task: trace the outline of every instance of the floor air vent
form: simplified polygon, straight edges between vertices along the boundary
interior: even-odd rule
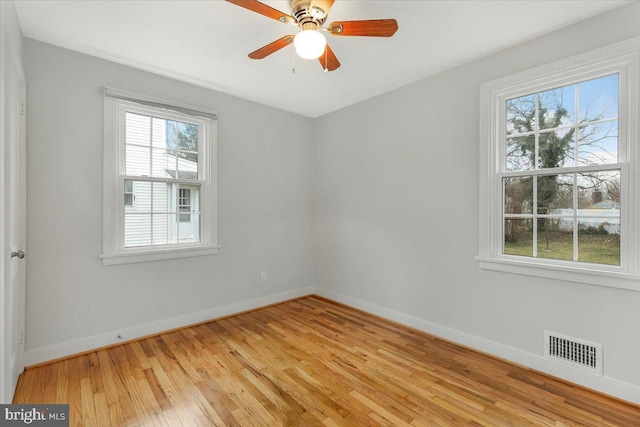
[[[595,343],[576,338],[563,335],[553,332],[545,331],[545,357],[562,364],[587,371],[597,375],[602,375],[602,344]]]

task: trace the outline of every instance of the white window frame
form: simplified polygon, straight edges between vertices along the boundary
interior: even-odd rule
[[[200,108],[112,88],[104,87],[104,150],[103,187],[104,191],[103,208],[103,252],[100,256],[104,265],[109,265],[217,254],[219,248],[217,240],[217,122],[215,113]],[[124,242],[124,179],[135,180],[137,177],[125,175],[125,115],[127,111],[154,116],[197,123],[201,130],[198,145],[198,182],[200,186],[200,242],[138,247],[125,247]]]
[[[640,143],[638,139],[640,121],[638,117],[638,68],[640,52],[640,37],[629,40],[516,74],[484,83],[480,87],[480,135],[479,254],[477,258],[480,268],[506,272],[635,290],[640,291],[640,199],[637,194],[640,189]],[[608,75],[619,73],[619,164],[603,165],[603,169],[621,169],[621,266],[616,266],[528,257],[503,254],[503,227],[502,222],[503,200],[502,180],[505,164],[506,100]],[[546,174],[565,171],[561,168],[532,170],[532,174]]]

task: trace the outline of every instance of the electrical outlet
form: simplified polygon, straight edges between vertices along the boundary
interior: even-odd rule
[[[25,332],[22,328],[19,333],[19,344],[24,344],[25,340]]]
[[[267,271],[262,271],[260,275],[260,281],[263,282],[267,282],[268,280]]]

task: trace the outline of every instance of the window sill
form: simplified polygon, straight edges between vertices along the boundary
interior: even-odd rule
[[[198,247],[180,248],[147,250],[141,251],[112,254],[105,254],[99,255],[104,266],[113,265],[162,260],[211,255],[217,254],[219,246],[200,246]]]
[[[484,257],[476,257],[480,268],[490,270],[568,281],[572,282],[640,291],[640,275],[614,268],[599,268],[595,265],[589,264],[579,267],[558,264],[539,262],[534,262],[518,257],[499,257],[494,258]]]

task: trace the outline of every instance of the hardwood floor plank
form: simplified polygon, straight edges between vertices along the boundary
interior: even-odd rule
[[[80,382],[80,390],[82,413],[82,420],[85,425],[98,425],[94,403],[94,396],[92,388],[91,377],[83,377]]]
[[[110,409],[104,392],[94,393],[93,397],[94,399],[95,414],[96,418],[100,425],[106,424],[107,425],[114,425],[114,422],[111,421]]]
[[[83,397],[81,393],[81,383],[82,377],[81,375],[82,357],[69,359],[68,363],[69,367],[68,394],[68,399],[70,414],[70,426],[75,427],[83,427],[83,422],[82,410],[83,404]],[[20,403],[49,403],[43,401],[34,399],[31,396],[31,399]],[[27,370],[23,375],[28,375],[31,370]],[[35,389],[35,384],[33,386]]]
[[[507,426],[636,426],[640,425],[640,407],[620,401],[515,365],[351,308],[316,297],[307,297],[97,351],[26,370],[19,379],[14,403],[70,403],[70,426],[329,426]]]

